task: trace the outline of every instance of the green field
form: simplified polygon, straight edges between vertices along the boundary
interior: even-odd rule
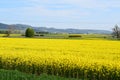
[[[33,38],[39,38],[52,39],[85,39],[83,40],[90,39],[88,40],[93,39],[102,39],[113,40],[112,35],[108,34],[56,34],[52,33],[50,34],[42,34],[45,36],[36,36]],[[9,39],[10,37],[13,38],[23,38],[26,37],[21,35],[23,34],[10,34]],[[74,36],[79,35],[82,37],[68,37],[71,35],[76,35]],[[5,34],[0,34],[0,37],[4,37],[7,35]]]
[[[10,37],[21,37],[21,34],[10,34]],[[6,34],[0,34],[0,37],[6,37]]]
[[[70,78],[64,78],[64,77],[54,76],[54,75],[52,75],[51,76],[46,74],[42,74],[39,76],[38,75],[34,75],[34,74],[26,74],[26,73],[23,73],[16,70],[4,70],[4,69],[0,69],[0,80],[78,80],[78,79],[71,78],[71,79]],[[79,80],[80,80],[80,79]]]

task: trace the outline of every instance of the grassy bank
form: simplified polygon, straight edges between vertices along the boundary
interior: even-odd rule
[[[68,78],[70,79],[67,78],[55,76],[48,75],[46,74],[42,74],[39,76],[36,75],[23,73],[16,70],[8,70],[0,69],[0,80],[78,80],[76,79],[70,78],[72,79]],[[79,80],[80,80],[80,79],[79,78]]]

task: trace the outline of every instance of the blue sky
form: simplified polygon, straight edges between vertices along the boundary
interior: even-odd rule
[[[114,26],[116,24],[120,25],[120,0],[1,0],[0,3],[0,22],[10,24],[18,24],[18,23],[31,25],[34,26],[50,27],[61,28],[68,28],[87,29],[98,29],[111,30]]]

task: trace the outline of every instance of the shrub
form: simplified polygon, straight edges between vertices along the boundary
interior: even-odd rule
[[[40,36],[44,36],[42,33]]]
[[[26,37],[34,37],[34,30],[31,28],[27,28],[25,34]]]
[[[74,35],[69,35],[69,37],[83,37],[81,35],[73,34]]]

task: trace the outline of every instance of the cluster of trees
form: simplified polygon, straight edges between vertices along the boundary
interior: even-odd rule
[[[48,32],[35,32],[34,29],[30,28],[27,28],[25,32],[25,36],[28,37],[32,37],[37,36],[34,34],[48,34]],[[10,35],[14,33],[14,34],[19,33],[21,32],[13,29],[14,28],[9,27],[9,29],[7,30],[0,30],[0,34],[6,34],[5,37],[9,37]]]
[[[0,34],[7,34],[3,37],[8,37],[12,34],[15,33],[13,34],[19,33],[21,32],[16,30],[10,29],[6,30],[0,30]],[[34,37],[35,33],[33,29],[31,28],[27,28],[25,32],[25,36],[28,37]]]
[[[35,32],[38,34],[49,34],[49,32],[41,31],[39,32]]]

